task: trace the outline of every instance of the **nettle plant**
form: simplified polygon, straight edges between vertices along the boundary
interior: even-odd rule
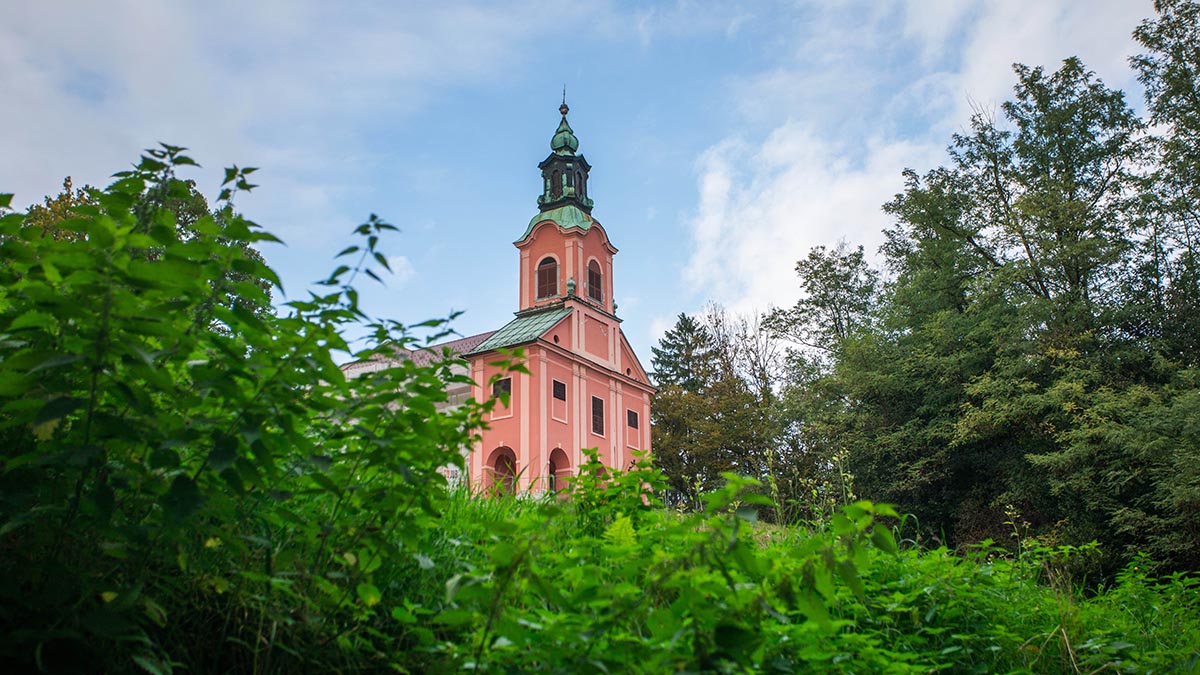
[[[186,199],[192,186],[176,177],[177,168],[195,164],[177,147],[164,145],[71,208],[54,237],[16,212],[0,219],[0,666],[54,670],[132,668],[164,673],[182,661],[199,670],[278,670],[299,659],[317,664],[316,649],[338,654],[338,667],[365,666],[379,657],[378,617],[393,601],[383,580],[416,563],[413,547],[446,497],[438,467],[457,462],[489,406],[472,402],[445,413],[434,409],[454,375],[450,360],[424,368],[405,361],[349,382],[334,362],[334,351],[351,351],[346,332],[367,330],[370,347],[353,354],[361,359],[418,343],[403,324],[371,319],[361,310],[353,282],[388,264],[377,243],[393,227],[374,216],[354,231],[361,241],[338,254],[345,260],[311,293],[274,315],[266,289],[280,281],[250,246],[277,239],[233,211],[232,197],[252,188],[251,169],[228,168],[216,209],[182,229],[172,206]],[[419,324],[422,331],[446,334],[446,320]],[[0,214],[11,203],[11,195],[0,195]]]

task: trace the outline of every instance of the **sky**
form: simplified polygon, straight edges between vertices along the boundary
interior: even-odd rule
[[[1140,50],[1130,32],[1153,11],[1151,0],[800,0],[772,2],[376,2],[303,0],[183,2],[9,1],[0,14],[0,186],[19,209],[60,191],[63,178],[100,187],[159,141],[186,147],[203,169],[181,172],[214,199],[226,165],[257,166],[256,191],[237,197],[236,209],[286,242],[261,248],[284,282],[276,303],[297,299],[333,268],[332,254],[352,243],[351,230],[374,213],[401,229],[381,243],[395,271],[380,285],[364,280],[362,302],[370,315],[412,324],[462,311],[452,326],[462,336],[497,329],[517,310],[518,256],[512,244],[535,214],[541,183],[536,165],[548,155],[564,85],[573,129],[590,164],[593,213],[615,244],[614,294],[626,335],[649,368],[649,350],[680,314],[700,311],[711,301],[744,315],[794,303],[799,293],[793,265],[814,246],[862,245],[873,258],[891,221],[880,207],[901,190],[904,168],[925,172],[945,163],[951,136],[967,128],[972,111],[998,112],[1014,85],[1013,62],[1055,70],[1064,58],[1076,55],[1110,87],[1124,90],[1133,108],[1143,110],[1142,90],[1126,61]]]

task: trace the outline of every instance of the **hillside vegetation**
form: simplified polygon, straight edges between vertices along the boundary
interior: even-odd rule
[[[886,209],[895,217],[881,272],[854,248],[819,249],[797,265],[803,298],[757,322],[683,316],[656,351],[655,455],[624,471],[585,463],[561,499],[482,497],[448,486],[438,469],[461,460],[495,400],[439,411],[454,359],[421,367],[409,361],[347,381],[332,354],[365,359],[447,335],[450,319],[409,326],[364,314],[355,286],[387,271],[381,240],[394,227],[372,215],[315,290],[272,311],[270,293],[280,282],[253,246],[275,238],[233,209],[254,169],[231,167],[214,208],[179,173],[194,163],[176,146],[156,147],[104,189],[72,187],[25,213],[6,213],[12,197],[0,194],[0,668],[5,672],[144,672],[961,673],[1200,673],[1200,330],[1200,270],[1195,205],[1200,202],[1199,7],[1165,0],[1137,34],[1149,52],[1134,61],[1147,87],[1150,120],[1142,120],[1074,58],[1053,72],[1020,66],[1004,123],[981,116],[952,145],[950,166],[906,176],[906,189]],[[366,348],[352,348],[346,336],[366,333]]]
[[[247,245],[271,237],[235,214],[229,200],[249,172],[233,169],[219,208],[182,228],[169,204],[193,189],[173,174],[188,158],[167,146],[71,210],[53,237],[22,213],[0,217],[0,350],[3,467],[0,477],[0,658],[6,670],[195,672],[402,671],[593,672],[924,672],[945,667],[962,672],[1155,672],[1196,670],[1200,615],[1194,578],[1152,576],[1148,561],[1136,561],[1103,587],[1082,575],[1096,547],[1041,548],[1014,525],[1021,552],[984,544],[962,555],[918,546],[919,531],[888,506],[849,502],[824,522],[782,528],[755,523],[772,505],[761,482],[729,473],[692,514],[662,507],[665,484],[647,460],[627,474],[586,464],[565,501],[483,498],[448,490],[438,468],[459,458],[490,402],[437,413],[450,366],[405,364],[347,381],[329,356],[350,325],[370,325],[375,346],[357,356],[411,342],[403,326],[364,318],[351,282],[387,259],[376,248],[384,222],[366,222],[321,291],[289,304],[286,316],[258,311],[266,292],[254,280],[275,277]]]

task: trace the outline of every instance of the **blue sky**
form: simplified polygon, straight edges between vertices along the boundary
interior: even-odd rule
[[[994,110],[1012,92],[1012,62],[1051,67],[1075,54],[1141,110],[1141,91],[1125,61],[1138,50],[1129,33],[1152,9],[1149,0],[968,0],[621,3],[617,2],[161,2],[13,2],[0,25],[0,186],[20,207],[57,192],[64,176],[99,186],[158,141],[187,146],[205,169],[189,174],[210,197],[216,194],[223,165],[258,165],[260,189],[239,199],[238,208],[288,243],[263,249],[294,298],[331,268],[330,255],[349,243],[351,228],[375,212],[402,229],[383,244],[397,271],[384,286],[363,286],[363,298],[370,314],[412,323],[464,309],[454,328],[466,336],[505,324],[517,304],[517,254],[511,244],[534,214],[541,181],[535,165],[547,155],[564,83],[581,151],[592,165],[594,212],[618,248],[614,289],[626,333],[648,366],[650,348],[679,312],[695,312],[712,300],[744,314],[796,301],[793,266],[811,247],[846,240],[874,252],[889,221],[879,207],[900,189],[905,166],[922,172],[942,163],[951,134],[964,128],[973,109]]]

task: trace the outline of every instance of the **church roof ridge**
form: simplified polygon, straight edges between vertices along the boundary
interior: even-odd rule
[[[523,312],[465,355],[468,356],[498,349],[512,347],[535,340],[572,312],[572,308],[554,305],[542,311],[527,313]]]
[[[460,356],[465,355],[497,332],[493,330],[429,345],[414,347],[409,349],[396,346],[394,355],[388,356],[377,354],[370,358],[353,361],[342,364],[339,368],[344,372],[349,373],[384,361],[397,362],[408,360],[422,366],[441,361],[444,347],[450,349],[455,355]]]

